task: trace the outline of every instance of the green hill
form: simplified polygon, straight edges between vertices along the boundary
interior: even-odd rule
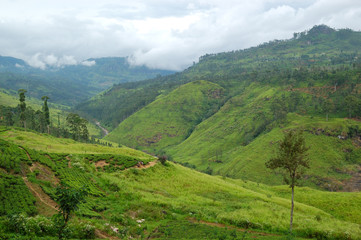
[[[242,92],[244,86],[254,82],[261,82],[265,84],[274,84],[278,86],[291,85],[302,87],[327,85],[342,84],[342,79],[337,76],[329,80],[334,82],[326,82],[326,76],[321,70],[330,70],[358,65],[361,57],[359,50],[361,40],[361,32],[355,32],[348,29],[334,30],[322,24],[302,33],[295,33],[294,38],[286,40],[277,40],[247,49],[207,55],[200,57],[199,62],[180,73],[178,73],[140,82],[118,84],[105,92],[90,100],[77,106],[77,110],[87,114],[91,118],[97,119],[112,130],[122,121],[143,107],[155,100],[157,96],[166,94],[185,83],[201,80],[209,81],[217,84],[225,89],[225,96],[230,97]],[[319,75],[312,81],[308,81],[306,73],[318,69]]]
[[[86,199],[86,203],[82,204],[69,224],[71,238],[90,238],[96,236],[100,238],[113,238],[196,239],[203,237],[214,239],[284,239],[288,229],[289,209],[290,205],[289,190],[286,186],[270,187],[266,185],[223,177],[207,175],[173,163],[159,164],[143,169],[130,168],[141,159],[145,162],[153,161],[153,157],[134,150],[113,148],[76,143],[71,141],[13,129],[1,128],[0,137],[0,190],[0,237],[14,239],[30,237],[34,239],[55,239],[52,222],[50,216],[55,213],[53,197],[55,184],[61,180],[75,188],[86,185],[90,194]],[[296,203],[294,225],[296,239],[310,238],[339,239],[360,239],[360,207],[358,203],[361,199],[360,193],[330,193],[307,188],[297,188],[295,199]],[[28,138],[39,140],[39,144],[32,145]],[[87,154],[83,154],[83,149],[91,149]],[[128,166],[126,170],[116,166]],[[14,200],[21,195],[22,201]],[[104,154],[104,150],[113,154]],[[20,212],[29,216],[19,215]],[[118,233],[114,232],[115,227]]]
[[[272,42],[248,49],[226,53],[212,54],[201,57],[199,63],[180,73],[137,83],[118,85],[89,102],[79,106],[90,115],[108,123],[121,123],[105,138],[113,141],[153,153],[165,153],[175,161],[208,173],[280,185],[282,178],[266,170],[264,163],[272,156],[278,141],[287,129],[301,129],[305,131],[306,142],[311,146],[310,155],[313,166],[306,178],[305,184],[331,190],[358,190],[361,186],[355,188],[350,185],[357,173],[361,160],[359,139],[361,135],[359,119],[361,115],[361,57],[358,49],[361,38],[361,33],[346,29],[335,30],[322,25],[317,26],[306,32],[295,34],[293,39]],[[222,91],[219,99],[211,101],[196,97],[207,86],[215,86]],[[114,107],[104,106],[111,101]],[[123,103],[118,101],[127,98]]]
[[[168,146],[177,144],[181,142],[189,136],[197,124],[217,110],[216,106],[220,104],[223,98],[223,88],[216,84],[204,81],[197,81],[184,85],[178,88],[169,94],[164,96],[160,96],[153,102],[146,107],[138,111],[136,115],[131,116],[121,123],[119,127],[110,133],[105,139],[127,145],[131,147],[142,146],[147,150],[152,149],[162,149]]]

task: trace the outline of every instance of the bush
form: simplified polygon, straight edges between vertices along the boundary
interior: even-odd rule
[[[160,161],[162,165],[165,165],[168,158],[166,155],[163,155],[158,157],[158,161]]]

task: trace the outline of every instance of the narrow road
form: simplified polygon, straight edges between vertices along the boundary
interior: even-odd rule
[[[95,123],[102,131],[102,135],[105,136],[109,134],[109,131],[102,126],[101,125],[99,121],[95,121]]]

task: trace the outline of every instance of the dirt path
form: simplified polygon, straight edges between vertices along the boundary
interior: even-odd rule
[[[27,178],[27,177],[24,176],[22,177],[24,181],[27,186],[39,200],[46,205],[51,208],[57,211],[58,211],[57,207],[56,207],[57,205],[51,198],[40,189],[35,189],[35,187],[30,182]]]
[[[32,159],[30,155],[23,147],[19,146],[19,148],[23,150],[23,152],[24,150],[29,160],[33,160]]]
[[[69,156],[66,156],[66,158],[68,161],[68,168],[72,168],[71,164],[71,160]]]

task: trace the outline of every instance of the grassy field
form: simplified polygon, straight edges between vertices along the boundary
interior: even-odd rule
[[[90,224],[107,236],[126,238],[178,239],[198,239],[202,236],[214,239],[284,239],[287,234],[289,223],[290,199],[290,189],[286,186],[270,186],[250,181],[245,181],[218,176],[212,176],[169,162],[164,165],[159,163],[146,169],[129,169],[110,173],[97,170],[95,165],[85,160],[90,153],[97,154],[107,153],[128,155],[150,159],[150,156],[135,150],[123,148],[112,148],[80,143],[65,139],[57,139],[47,135],[2,128],[0,139],[31,149],[41,150],[49,153],[44,155],[28,150],[32,160],[38,162],[29,165],[38,172],[36,176],[23,165],[26,176],[34,187],[41,186],[44,192],[51,195],[53,188],[49,188],[50,184],[54,184],[54,178],[59,178],[77,187],[89,182],[92,193],[87,199],[87,203],[80,208],[71,224]],[[360,224],[361,214],[361,196],[360,192],[348,193],[335,193],[306,188],[296,187],[295,194],[294,233],[297,239],[360,239],[361,233]],[[109,226],[120,228],[118,234],[113,232]],[[4,218],[0,216],[0,235],[3,222]],[[37,209],[43,204],[37,199]],[[13,151],[24,151],[16,146]]]
[[[35,132],[18,130],[14,129],[6,130],[8,128],[0,128],[0,137],[7,140],[19,145],[23,146],[40,151],[55,153],[80,154],[122,154],[142,158],[147,159],[151,156],[140,151],[135,150],[124,146],[120,147],[110,147],[94,144],[89,144],[77,142],[71,139],[63,138],[57,138],[53,136],[46,134],[40,134]]]

